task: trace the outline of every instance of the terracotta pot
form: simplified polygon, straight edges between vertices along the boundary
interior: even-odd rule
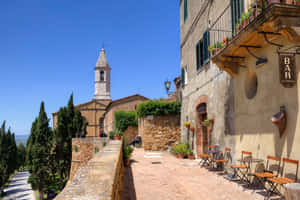
[[[125,161],[125,166],[129,166],[130,164],[130,158],[126,158]]]
[[[177,153],[176,158],[177,156],[178,155],[178,158],[183,159],[184,157],[184,155],[180,154],[178,154]]]
[[[195,128],[190,128],[190,129],[193,133],[195,130]]]
[[[196,157],[192,154],[193,155],[188,155],[188,159],[194,160],[195,158]]]
[[[245,19],[244,24],[244,29],[249,23],[249,19]]]
[[[297,0],[296,5],[300,5],[300,2],[298,1]]]
[[[121,140],[121,136],[114,136],[114,140]]]
[[[190,125],[186,125],[186,128],[190,128]]]
[[[179,158],[179,154],[174,155],[177,157],[175,158]]]

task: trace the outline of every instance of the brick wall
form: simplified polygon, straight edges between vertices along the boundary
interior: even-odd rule
[[[169,145],[171,148],[172,146],[180,141],[180,131],[181,133],[180,126],[180,116],[178,115],[170,115],[166,116],[148,116],[144,118],[140,118],[139,121],[139,132],[142,138],[142,141],[144,149],[154,151],[167,150]]]
[[[69,181],[72,181],[74,176],[78,170],[79,169],[83,166],[87,166],[88,161],[92,159],[96,152],[96,147],[100,152],[103,148],[103,142],[107,140],[106,139],[100,138],[73,138],[72,141],[72,159],[70,175]]]
[[[110,141],[110,143],[99,152],[95,154],[93,158],[89,161],[88,161],[87,165],[80,168],[75,175],[73,179],[55,199],[58,200],[100,200],[118,200],[122,199],[122,191],[123,185],[124,169],[122,155],[122,141]]]

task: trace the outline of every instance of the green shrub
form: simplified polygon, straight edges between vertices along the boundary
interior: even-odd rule
[[[94,149],[94,152],[97,153],[99,152],[99,147],[97,145]]]
[[[181,103],[179,102],[169,102],[157,100],[154,100],[145,102],[139,104],[137,108],[137,114],[139,118],[151,115],[175,115],[180,114],[181,108]]]
[[[181,154],[185,156],[189,154],[192,150],[190,149],[190,145],[187,143],[180,143],[176,145],[171,149],[171,153],[172,152],[175,154]]]
[[[105,142],[104,140],[102,144],[104,148],[105,147],[107,143],[106,144],[106,140]]]
[[[118,111],[114,113],[115,117],[115,126],[120,132],[124,132],[128,127],[129,126],[138,126],[137,117],[137,113],[134,111]]]

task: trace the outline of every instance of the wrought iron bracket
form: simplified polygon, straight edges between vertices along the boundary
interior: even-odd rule
[[[268,62],[267,58],[265,58],[259,57],[252,53],[249,49],[250,48],[261,48],[261,46],[245,45],[241,45],[239,46],[245,48],[250,55],[257,59],[256,64],[257,66],[262,64]]]
[[[279,47],[283,47],[283,45],[274,43],[270,41],[267,37],[267,35],[282,35],[280,33],[268,32],[261,31],[257,33],[265,35],[264,36],[265,41],[271,45]]]

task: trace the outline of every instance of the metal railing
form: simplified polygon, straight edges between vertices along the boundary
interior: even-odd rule
[[[223,42],[221,41],[225,38],[232,38],[232,29],[231,10],[230,3],[217,18],[215,21],[213,21],[209,28],[210,32],[210,45],[214,45],[217,42]]]

